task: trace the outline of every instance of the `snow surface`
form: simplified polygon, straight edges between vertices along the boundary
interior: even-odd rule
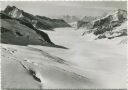
[[[89,39],[90,36],[82,36],[84,30],[76,30],[73,28],[58,28],[54,30],[56,31],[43,31],[47,33],[48,33],[49,36],[54,43],[68,48],[68,49],[55,48],[36,45],[20,46],[16,45],[2,44],[1,48],[2,47],[8,50],[3,50],[3,56],[2,63],[3,71],[5,79],[4,84],[5,82],[4,87],[9,88],[55,88],[102,88],[126,88],[126,64],[127,58],[126,47],[125,45],[121,45],[116,42],[117,43],[113,42],[118,40],[109,41],[111,40],[99,40]],[[24,67],[20,68],[21,66],[18,62],[18,61],[22,61],[25,65],[34,69],[38,74],[37,74],[41,79],[44,82],[40,83],[38,82],[33,79],[31,75],[27,74],[23,68]],[[7,54],[12,50],[10,49],[15,49],[16,51],[11,54]],[[16,65],[16,61],[14,61],[14,57],[18,60]],[[19,72],[16,67],[19,67]],[[9,60],[8,57],[13,59]],[[5,68],[7,64],[8,68]],[[4,61],[3,60],[6,60],[6,62]]]

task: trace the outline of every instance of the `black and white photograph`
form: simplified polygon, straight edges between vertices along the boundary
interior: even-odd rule
[[[68,90],[73,89],[78,90],[101,89],[99,90],[108,89],[127,89],[127,53],[127,44],[128,40],[127,33],[127,1],[82,1],[22,1],[0,1],[0,31],[1,29],[0,37],[1,43],[0,47],[1,55],[1,90],[40,90],[47,89],[51,90],[62,89]]]

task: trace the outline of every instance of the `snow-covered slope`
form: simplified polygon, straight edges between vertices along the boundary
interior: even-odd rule
[[[55,43],[62,45],[67,47],[68,49],[53,48],[49,47],[41,46],[37,45],[21,46],[14,45],[2,44],[2,71],[3,79],[2,85],[6,88],[55,88],[53,89],[60,88],[113,88],[126,88],[126,47],[118,44],[113,44],[113,42],[110,43],[106,42],[101,42],[96,40],[94,41],[88,41],[82,36],[81,35],[83,31],[77,31],[72,28],[59,28],[54,32],[46,31],[52,39],[52,40],[56,41]],[[41,80],[39,80],[34,78],[34,75],[28,73],[28,70],[32,70],[36,73],[35,76]],[[27,70],[22,67],[21,62],[25,67],[30,68]]]

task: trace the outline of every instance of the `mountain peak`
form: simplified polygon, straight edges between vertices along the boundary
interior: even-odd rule
[[[5,13],[14,18],[18,18],[23,17],[22,12],[24,11],[22,10],[21,10],[14,6],[9,6],[9,5],[5,8],[4,13]]]

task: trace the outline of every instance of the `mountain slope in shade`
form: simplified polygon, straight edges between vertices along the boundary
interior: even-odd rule
[[[21,10],[14,6],[10,7],[12,6],[7,6],[4,11],[4,13],[12,17],[13,18],[19,19],[25,21],[26,21],[32,24],[38,29],[42,29],[51,30],[58,27],[69,27],[71,26],[64,21],[65,20],[57,19],[51,19],[46,17],[38,16],[39,15],[35,16],[33,15],[23,11],[24,10]]]
[[[36,31],[24,25],[20,24],[17,20],[9,19],[1,19],[1,23],[2,23],[0,30],[1,28],[1,42],[6,43],[12,44],[25,45],[31,44],[40,45],[48,45],[48,46],[53,44],[49,38],[47,34],[41,31],[39,32],[40,31]]]

